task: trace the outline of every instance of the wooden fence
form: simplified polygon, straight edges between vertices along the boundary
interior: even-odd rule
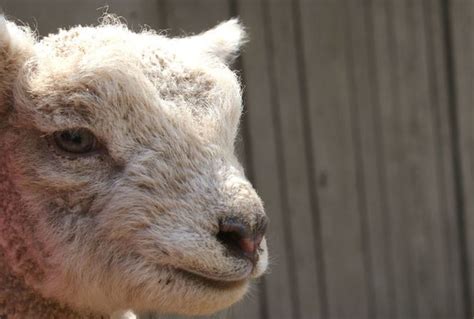
[[[240,16],[250,32],[250,41],[237,65],[245,83],[245,105],[240,152],[248,174],[264,200],[271,223],[269,238],[272,263],[270,272],[243,302],[216,317],[260,319],[287,318],[357,319],[372,318],[444,318],[473,318],[474,296],[474,0],[109,0],[43,0],[3,0],[3,7],[7,14],[37,27],[42,35],[52,32],[59,26],[94,23],[104,10],[95,10],[108,4],[108,11],[122,15],[134,29],[144,24],[178,34],[202,31],[232,16]]]

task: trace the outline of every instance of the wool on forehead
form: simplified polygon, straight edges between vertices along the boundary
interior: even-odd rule
[[[38,106],[42,104],[57,104],[56,109],[60,109],[61,105],[69,107],[76,107],[79,112],[99,113],[101,117],[106,116],[105,112],[117,113],[122,116],[131,111],[150,113],[156,112],[153,108],[159,107],[159,111],[168,114],[170,119],[179,121],[179,125],[194,128],[197,134],[210,139],[221,139],[223,144],[231,142],[235,136],[242,107],[240,84],[238,76],[227,67],[228,59],[212,51],[212,45],[200,47],[195,43],[206,43],[209,31],[203,34],[186,38],[168,38],[149,30],[134,33],[116,19],[110,17],[98,27],[87,27],[79,26],[45,37],[36,47],[36,60],[31,61],[27,83],[33,96],[42,99],[33,103]],[[235,52],[229,49],[228,53],[231,57]]]

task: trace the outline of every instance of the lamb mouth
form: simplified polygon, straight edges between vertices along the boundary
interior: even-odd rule
[[[194,272],[178,268],[174,270],[181,275],[184,279],[190,281],[216,289],[221,290],[229,290],[241,287],[245,285],[249,282],[249,278],[238,279],[234,280],[222,280],[213,278],[209,278],[208,276]]]

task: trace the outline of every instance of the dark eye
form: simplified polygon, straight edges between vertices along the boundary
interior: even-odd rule
[[[96,150],[98,146],[98,142],[96,138],[93,133],[86,129],[80,128],[78,129],[66,130],[53,133],[53,138],[56,145],[60,150],[71,153],[78,154],[83,154],[92,152]]]

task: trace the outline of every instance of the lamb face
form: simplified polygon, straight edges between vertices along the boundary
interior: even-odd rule
[[[266,223],[262,203],[245,176],[234,154],[234,143],[242,105],[240,87],[236,76],[226,65],[238,49],[243,39],[242,27],[235,21],[229,21],[203,34],[188,38],[170,39],[150,32],[134,33],[119,24],[105,24],[96,28],[78,27],[49,36],[38,43],[26,40],[31,45],[24,51],[17,45],[24,58],[17,60],[16,77],[11,80],[11,90],[5,89],[5,106],[0,108],[0,144],[3,154],[0,159],[4,169],[0,172],[11,198],[15,197],[15,219],[0,211],[0,224],[4,233],[0,248],[10,257],[22,250],[22,257],[9,266],[45,297],[52,298],[77,308],[105,314],[128,308],[140,311],[154,311],[187,314],[208,314],[229,306],[245,295],[250,279],[260,276],[267,267],[267,254],[265,238],[260,242]],[[24,260],[28,261],[38,271],[25,273]],[[4,46],[14,53],[13,45],[4,40]],[[22,247],[8,245],[15,237]]]

